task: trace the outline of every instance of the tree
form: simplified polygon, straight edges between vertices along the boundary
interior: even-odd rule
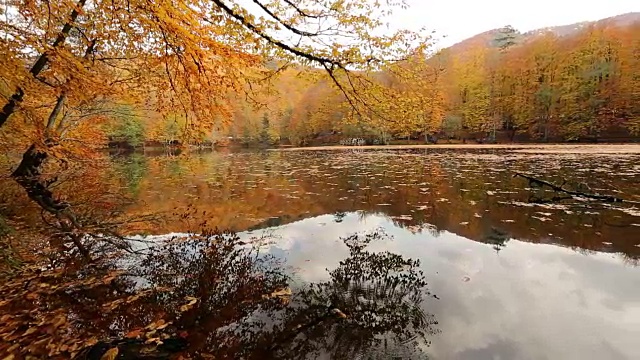
[[[346,80],[354,69],[363,71],[378,69],[385,61],[402,58],[412,43],[422,43],[422,34],[403,31],[376,36],[384,24],[383,17],[391,13],[393,6],[382,8],[380,4],[362,0],[346,0],[328,4],[317,2],[299,4],[286,0],[253,0],[251,10],[234,1],[161,0],[157,1],[139,0],[79,1],[28,1],[8,0],[0,27],[0,49],[4,60],[0,73],[6,89],[0,114],[0,129],[10,131],[3,136],[14,137],[16,128],[27,134],[32,141],[12,176],[39,205],[73,227],[78,225],[66,204],[56,199],[41,177],[41,167],[49,160],[68,161],[70,153],[81,157],[88,149],[82,144],[95,143],[100,129],[95,125],[112,117],[111,107],[125,102],[141,109],[157,111],[164,120],[179,115],[184,119],[181,136],[191,139],[203,139],[215,125],[214,119],[230,120],[232,111],[225,95],[246,91],[246,85],[256,81],[254,71],[266,57],[318,66],[324,69],[333,83],[354,107],[360,99]],[[18,126],[6,127],[9,122],[16,122]]]
[[[472,131],[488,131],[492,124],[490,120],[490,95],[489,80],[487,76],[486,60],[487,50],[480,47],[476,47],[463,56],[454,58],[452,66],[452,75],[450,89],[454,103],[453,106],[457,114],[462,117],[463,128]]]
[[[494,40],[495,45],[499,48],[502,53],[506,51],[513,46],[517,44],[518,38],[520,35],[519,31],[514,28],[510,25],[508,25],[498,30]]]
[[[145,140],[145,129],[139,116],[135,113],[131,107],[127,106],[121,106],[114,111],[113,121],[110,122],[106,130],[108,137],[113,141],[123,141],[132,146],[137,147],[143,145]]]
[[[564,85],[562,92],[562,104],[563,108],[562,131],[565,138],[572,139],[583,137],[597,137],[602,130],[616,122],[616,106],[614,98],[619,96],[619,88],[621,77],[619,42],[611,36],[607,36],[603,28],[590,28],[574,40],[576,43],[567,60],[563,65]]]

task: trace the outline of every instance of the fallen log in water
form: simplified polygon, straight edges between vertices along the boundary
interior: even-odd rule
[[[613,196],[596,194],[588,193],[566,189],[561,186],[563,185],[557,185],[547,181],[534,177],[530,175],[516,172],[513,177],[521,177],[528,180],[532,184],[537,184],[543,186],[547,186],[557,192],[565,193],[569,195],[574,196],[590,199],[606,202],[617,203],[640,204],[640,201],[635,201],[624,199],[617,197]]]

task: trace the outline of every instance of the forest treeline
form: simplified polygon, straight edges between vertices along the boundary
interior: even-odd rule
[[[250,141],[289,141],[294,145],[302,144],[324,134],[338,133],[345,137],[377,138],[385,141],[391,138],[405,138],[424,139],[425,135],[457,138],[494,140],[501,134],[501,140],[556,141],[595,140],[602,137],[613,136],[628,140],[640,135],[640,23],[625,27],[592,26],[571,37],[558,37],[551,33],[520,41],[521,35],[511,28],[505,28],[495,34],[492,46],[478,44],[462,51],[443,50],[425,59],[414,58],[395,68],[388,69],[370,80],[376,84],[363,90],[361,96],[371,99],[360,114],[356,114],[339,92],[326,81],[313,82],[296,76],[297,70],[288,70],[277,80],[273,95],[263,101],[268,105],[263,109],[255,110],[241,102],[235,111],[233,125],[225,135]],[[377,87],[386,87],[376,95]]]
[[[423,52],[369,75],[367,79],[358,78],[355,87],[356,106],[328,79],[318,70],[273,61],[263,66],[278,73],[254,86],[251,93],[231,94],[232,117],[229,126],[213,128],[199,140],[206,143],[283,144],[303,145],[319,141],[336,142],[340,139],[357,137],[382,143],[395,139],[435,140],[439,138],[490,141],[596,141],[600,139],[618,141],[637,140],[640,135],[640,23],[625,26],[591,25],[570,36],[558,36],[550,32],[527,37],[508,27],[493,32],[489,44],[475,43],[463,49],[445,49],[435,53]],[[115,138],[139,144],[146,140],[166,143],[181,140],[185,122],[180,116],[166,118],[162,121],[148,121],[142,115],[119,118],[109,132]]]

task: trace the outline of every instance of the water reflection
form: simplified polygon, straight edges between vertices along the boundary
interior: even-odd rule
[[[421,259],[420,266],[429,280],[429,287],[439,298],[426,297],[422,306],[437,317],[440,333],[432,337],[428,353],[432,359],[636,359],[640,357],[637,339],[640,329],[639,305],[640,301],[640,278],[637,267],[625,265],[621,254],[593,253],[586,256],[571,249],[547,244],[534,244],[511,238],[499,252],[485,244],[471,241],[452,232],[411,231],[396,224],[386,216],[348,213],[339,224],[333,223],[333,215],[310,218],[273,229],[271,233],[281,239],[270,246],[270,253],[286,258],[289,265],[300,269],[298,275],[302,281],[321,281],[326,277],[324,269],[335,267],[349,252],[334,240],[355,230],[366,232],[381,228],[393,238],[369,244],[370,251],[390,251],[402,256]]]
[[[547,200],[555,195],[544,189],[532,189],[526,181],[512,177],[514,171],[533,172],[544,179],[569,184],[586,184],[594,191],[613,194],[635,200],[640,199],[640,172],[637,155],[613,155],[558,154],[536,155],[512,153],[496,150],[478,150],[470,152],[416,150],[406,151],[249,153],[233,154],[214,153],[175,158],[150,157],[147,173],[141,182],[137,205],[128,208],[128,212],[135,213],[152,209],[177,214],[192,206],[202,211],[190,215],[190,225],[173,219],[162,226],[147,229],[151,233],[159,234],[184,230],[205,221],[209,225],[241,231],[277,226],[324,214],[335,214],[338,223],[342,213],[357,211],[388,216],[398,226],[414,231],[449,231],[473,240],[493,244],[499,251],[510,237],[536,243],[554,243],[586,251],[621,252],[633,263],[640,257],[640,210],[626,205],[614,205],[571,199],[556,199],[551,202],[532,201],[542,196]]]
[[[388,252],[370,252],[371,244],[384,242],[389,238],[378,231],[363,235],[352,235],[341,239],[349,253],[320,282],[292,281],[296,275],[275,256],[264,253],[264,248],[232,234],[208,234],[178,238],[145,250],[146,255],[104,263],[85,270],[80,277],[59,273],[33,283],[29,281],[2,285],[8,300],[0,304],[1,309],[15,315],[8,318],[8,327],[15,327],[4,339],[18,346],[13,351],[29,351],[31,355],[64,358],[75,354],[81,359],[103,359],[107,351],[117,348],[120,358],[167,358],[179,353],[192,358],[294,359],[328,357],[333,359],[370,358],[387,358],[401,354],[407,358],[424,358],[429,336],[435,333],[435,318],[424,310],[423,302],[430,294],[419,262]],[[29,321],[44,315],[39,324]],[[39,301],[25,302],[25,297]],[[8,349],[0,345],[0,353]]]

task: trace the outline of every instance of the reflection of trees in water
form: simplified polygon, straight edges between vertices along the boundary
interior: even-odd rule
[[[138,153],[133,153],[126,157],[113,157],[114,168],[123,179],[127,188],[131,194],[136,197],[139,193],[142,180],[147,176],[148,166],[147,157]]]
[[[331,359],[373,358],[397,352],[418,352],[419,346],[427,343],[426,336],[435,332],[432,326],[436,324],[433,316],[425,313],[421,307],[424,296],[430,296],[425,279],[418,262],[389,252],[375,253],[365,251],[369,242],[385,237],[378,232],[364,236],[356,235],[343,239],[350,252],[349,257],[341,262],[337,268],[329,272],[330,277],[328,281],[307,285],[294,296],[293,306],[284,311],[283,330],[294,324],[307,324],[314,319],[323,319],[314,327],[309,327],[295,337],[297,341],[276,345],[277,355],[289,358],[299,358],[302,353],[313,358],[323,353],[328,354]],[[332,311],[339,312],[340,316],[334,316]]]
[[[506,244],[510,239],[509,235],[505,232],[495,227],[491,227],[491,228],[486,235],[481,241],[488,244],[491,244],[496,251],[498,252],[507,245]]]
[[[156,342],[187,342],[186,353],[195,358],[211,355],[215,358],[314,358],[323,354],[339,359],[356,358],[384,358],[394,354],[410,354],[425,357],[420,348],[427,345],[427,336],[434,333],[435,319],[421,309],[423,297],[430,295],[418,262],[388,252],[376,253],[367,251],[367,244],[383,235],[352,236],[344,240],[351,254],[331,271],[327,281],[299,285],[290,290],[287,269],[273,257],[241,241],[233,234],[209,235],[174,240],[149,250],[142,260],[124,261],[132,269],[114,279],[114,264],[78,274],[62,274],[41,279],[36,276],[23,283],[3,284],[0,288],[7,296],[7,302],[0,304],[0,310],[18,315],[2,326],[12,329],[10,342],[21,345],[17,350],[36,344],[33,354],[48,353],[48,340],[60,345],[50,356],[68,357],[74,344],[86,345],[89,338],[107,339],[92,348],[104,351],[119,345],[121,354],[134,354],[138,351],[158,354]],[[28,333],[22,325],[41,323]],[[54,333],[49,323],[58,322]],[[23,301],[34,297],[40,301]],[[66,321],[57,321],[62,315]]]
[[[396,225],[413,230],[430,223],[440,231],[448,231],[476,241],[483,241],[492,227],[498,227],[515,239],[533,242],[556,242],[565,246],[624,253],[631,258],[638,258],[640,254],[634,235],[634,218],[608,208],[598,209],[597,205],[566,200],[557,208],[528,198],[532,193],[524,180],[511,178],[514,171],[529,167],[537,170],[554,181],[590,182],[593,188],[618,188],[631,195],[638,193],[628,185],[636,179],[600,173],[598,178],[606,182],[595,186],[587,172],[575,172],[579,164],[551,157],[541,159],[521,157],[510,159],[479,151],[469,155],[431,151],[390,151],[368,151],[355,155],[343,152],[275,152],[226,155],[210,154],[206,157],[187,157],[178,159],[185,167],[185,171],[176,175],[166,166],[151,169],[148,177],[163,180],[146,182],[149,191],[141,191],[141,202],[156,209],[172,210],[188,202],[207,212],[206,218],[216,218],[216,225],[241,231],[258,225],[267,226],[266,218],[277,217],[282,220],[281,225],[307,217],[344,212],[361,211],[371,215],[381,213],[392,218]],[[171,222],[157,232],[183,231],[183,223]],[[582,169],[593,168],[593,164],[583,163]],[[602,241],[613,242],[613,246],[603,246]]]

